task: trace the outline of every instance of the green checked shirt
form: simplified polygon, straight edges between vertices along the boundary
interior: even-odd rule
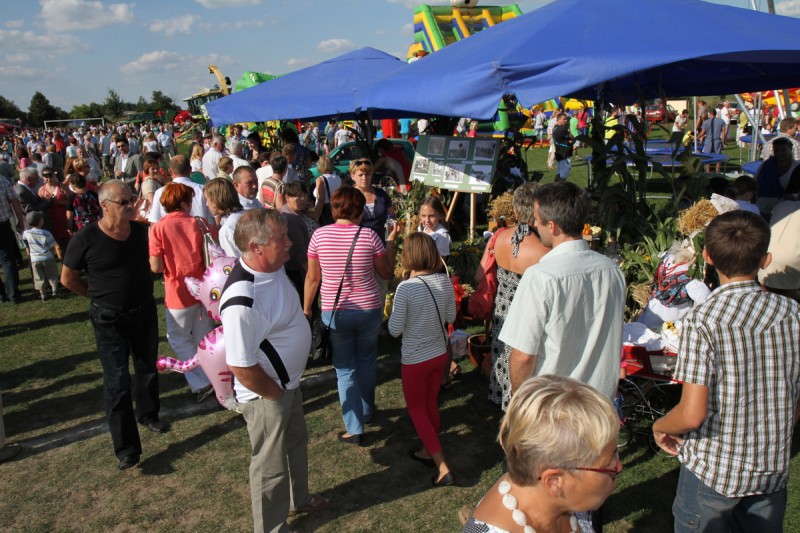
[[[700,428],[687,434],[678,459],[707,486],[728,497],[739,497],[776,492],[786,486],[788,480],[790,451],[795,411],[800,391],[800,306],[790,299],[764,292],[754,280],[727,284],[713,291],[707,300],[693,309],[684,319],[675,379],[709,388],[707,418]]]

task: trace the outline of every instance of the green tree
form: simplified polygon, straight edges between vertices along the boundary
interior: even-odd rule
[[[25,119],[25,113],[12,101],[0,95],[0,118],[9,119]]]
[[[69,118],[73,118],[77,119],[84,118],[96,118],[103,117],[104,113],[104,106],[95,102],[92,102],[88,104],[81,104],[74,106],[69,114]]]
[[[153,91],[151,100],[152,106],[152,111],[167,111],[171,109],[174,110],[179,109],[179,106],[175,104],[172,98],[164,94],[160,91]]]
[[[150,105],[143,96],[139,96],[139,98],[136,103],[134,110],[139,113],[147,112],[150,111]]]
[[[52,120],[57,118],[57,111],[50,103],[48,99],[40,92],[36,91],[31,100],[28,112],[28,121],[33,126],[43,126],[45,120]]]
[[[113,117],[118,117],[125,111],[126,105],[117,92],[110,88],[108,90],[107,96],[103,104],[105,115]]]

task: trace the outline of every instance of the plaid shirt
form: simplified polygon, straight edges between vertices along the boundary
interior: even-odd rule
[[[0,175],[0,222],[10,221],[13,212],[11,206],[11,201],[19,197],[8,180]]]
[[[800,395],[800,306],[790,299],[764,292],[754,281],[728,283],[714,291],[705,302],[697,306],[684,319],[675,379],[709,388],[707,418],[700,428],[687,434],[678,459],[706,485],[729,498],[776,492],[786,486],[788,480],[790,452],[796,406]]]

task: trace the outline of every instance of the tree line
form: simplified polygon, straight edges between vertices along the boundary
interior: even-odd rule
[[[119,119],[125,112],[138,112],[136,113],[176,110],[180,107],[172,99],[161,91],[154,90],[149,102],[141,95],[135,103],[124,101],[115,90],[109,88],[106,97],[102,103],[94,102],[76,105],[68,112],[57,106],[52,105],[45,95],[38,91],[32,96],[27,112],[22,111],[14,102],[0,95],[0,118],[13,120],[18,119],[25,125],[36,127],[40,127],[48,120],[95,118],[103,117],[109,120]]]

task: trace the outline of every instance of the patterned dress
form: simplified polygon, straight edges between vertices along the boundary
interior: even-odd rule
[[[511,349],[498,339],[522,275],[508,271],[497,265],[498,290],[495,300],[495,308],[492,322],[491,371],[489,378],[489,400],[501,406],[503,412],[507,409],[510,398],[509,358]]]

